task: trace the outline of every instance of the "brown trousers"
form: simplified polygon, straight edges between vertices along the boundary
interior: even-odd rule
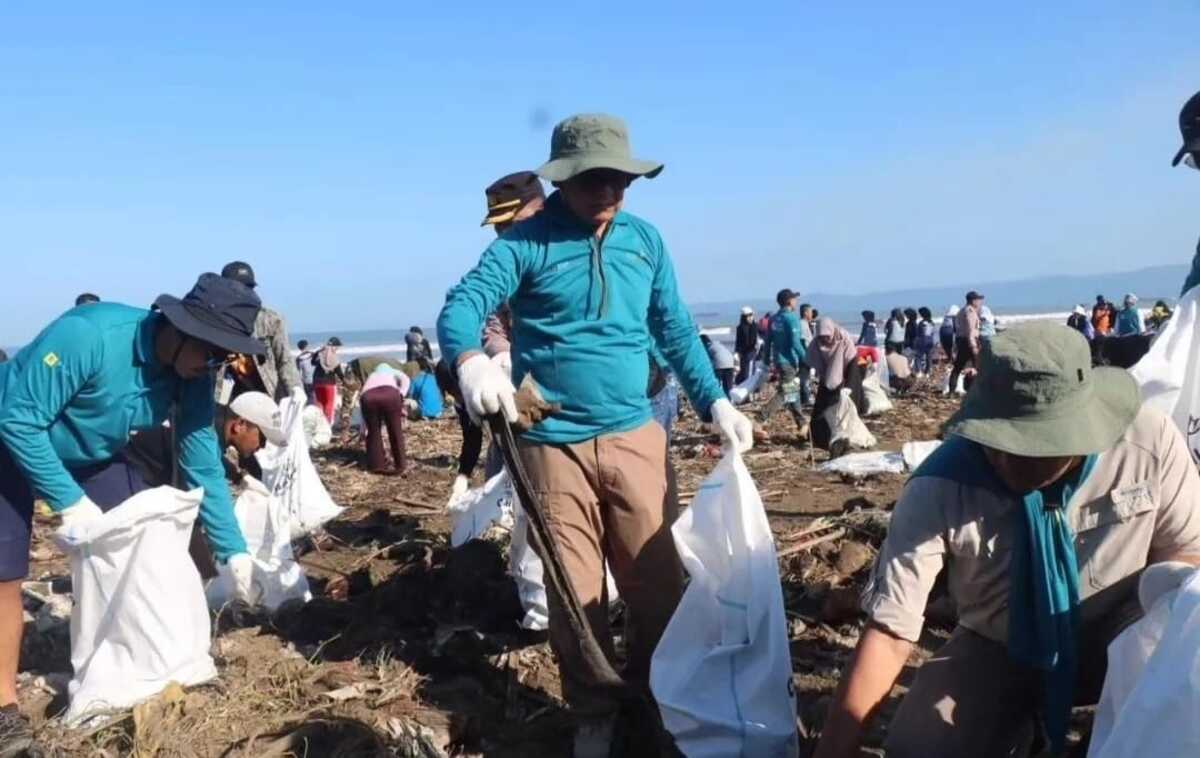
[[[407,469],[406,454],[404,397],[397,388],[384,386],[372,389],[362,394],[361,407],[366,433],[366,445],[368,470],[377,473],[388,471],[387,458],[382,437],[382,428],[386,427],[391,450],[394,470],[401,473]]]
[[[666,441],[664,429],[652,421],[631,432],[603,436],[580,443],[559,445],[520,443],[520,454],[564,562],[564,568],[585,611],[598,642],[615,666],[615,651],[609,624],[605,580],[605,558],[609,562],[618,591],[627,603],[625,679],[644,687],[648,682],[650,658],[683,592],[683,573],[670,531],[678,507],[670,487]],[[558,658],[565,699],[578,714],[600,716],[616,711],[619,704],[602,687],[579,651],[559,597],[548,586],[550,640]]]

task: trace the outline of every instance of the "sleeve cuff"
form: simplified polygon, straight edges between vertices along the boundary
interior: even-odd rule
[[[877,592],[868,592],[863,595],[862,609],[871,620],[895,636],[913,643],[918,641],[924,625],[924,616],[911,613],[887,596]]]

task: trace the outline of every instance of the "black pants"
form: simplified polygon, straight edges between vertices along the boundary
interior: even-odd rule
[[[740,363],[736,378],[736,383],[740,384],[749,378],[757,353],[757,351],[739,352]]]
[[[954,392],[957,386],[957,380],[962,371],[967,367],[978,368],[976,352],[974,348],[967,338],[956,338],[956,354],[951,374],[949,378],[949,392]]]
[[[950,362],[954,360],[954,338],[953,334],[941,333],[940,338],[941,345],[943,352],[945,361]]]
[[[836,404],[842,389],[850,389],[852,399],[860,416],[866,413],[867,404],[862,384],[864,376],[862,368],[854,358],[845,367],[843,384],[834,390],[828,389],[823,381],[819,386],[813,409],[811,427],[814,446],[828,450],[833,432],[825,418],[825,411]]]
[[[732,367],[727,369],[717,369],[716,372],[717,377],[725,393],[727,398],[735,385],[734,379],[735,377],[735,371]]]

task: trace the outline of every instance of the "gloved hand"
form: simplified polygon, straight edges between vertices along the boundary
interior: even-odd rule
[[[722,398],[712,404],[710,411],[714,424],[718,427],[725,446],[740,454],[749,451],[753,446],[753,424],[745,415],[738,411],[728,399]]]
[[[85,495],[81,499],[61,512],[62,520],[62,528],[66,528],[91,521],[100,517],[104,514],[96,504]]]
[[[481,353],[473,355],[458,366],[458,375],[460,388],[468,414],[476,425],[482,425],[482,419],[500,411],[511,424],[519,420],[515,399],[516,391],[509,376],[495,363]]]
[[[453,484],[450,496],[447,502],[447,508],[468,491],[469,487],[469,479],[466,475],[458,474]]]
[[[492,356],[490,360],[502,369],[511,379],[512,369],[512,363],[511,352],[505,351]]]
[[[235,598],[253,606],[258,604],[260,592],[253,582],[254,566],[253,561],[248,553],[238,553],[231,556],[227,562],[231,575],[233,579]]]

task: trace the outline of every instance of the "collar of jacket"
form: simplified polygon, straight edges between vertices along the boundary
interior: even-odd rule
[[[134,359],[138,365],[145,365],[156,360],[155,351],[155,341],[159,325],[162,317],[155,313],[151,313],[138,324],[134,340]]]

